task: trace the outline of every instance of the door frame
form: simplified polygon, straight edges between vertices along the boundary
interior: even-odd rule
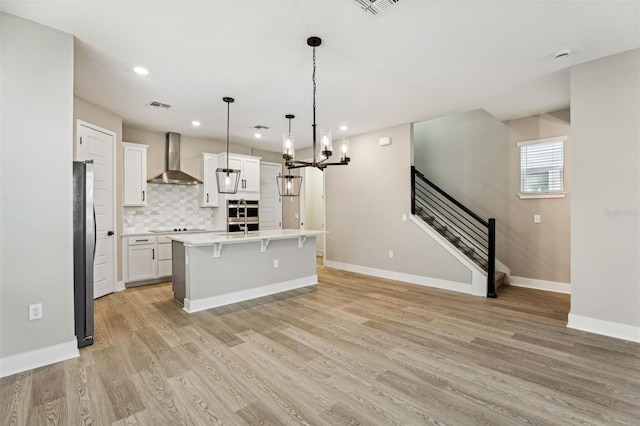
[[[112,199],[114,227],[115,237],[112,242],[113,248],[113,292],[124,290],[124,283],[119,282],[117,272],[119,254],[117,241],[122,237],[117,232],[118,228],[117,201],[117,151],[116,147],[118,143],[117,138],[117,133],[88,122],[76,118],[75,139],[73,154],[74,160],[77,160],[77,149],[80,142],[80,127],[86,127],[105,134],[111,137],[113,142],[112,147],[113,168],[112,173]]]

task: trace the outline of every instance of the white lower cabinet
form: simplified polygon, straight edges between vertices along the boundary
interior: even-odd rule
[[[171,240],[165,235],[143,235],[123,238],[123,252],[124,256],[123,269],[124,281],[127,287],[144,284],[151,280],[159,280],[168,277],[172,275],[172,265]]]

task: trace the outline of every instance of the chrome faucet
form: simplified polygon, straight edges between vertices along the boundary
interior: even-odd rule
[[[245,236],[249,235],[248,234],[247,213],[247,203],[245,199],[240,199],[237,204],[236,212],[237,214],[237,218],[240,218],[240,205],[243,204],[244,206],[244,225],[239,225],[244,231]]]

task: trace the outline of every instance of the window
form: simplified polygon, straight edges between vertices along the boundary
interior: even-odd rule
[[[564,142],[568,138],[565,136],[551,138],[519,142],[516,146],[520,148],[521,174],[521,185],[519,197],[522,199],[529,198],[557,198],[564,197]]]

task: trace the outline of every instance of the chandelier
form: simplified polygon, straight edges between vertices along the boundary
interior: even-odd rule
[[[312,161],[301,161],[295,159],[295,153],[294,138],[290,128],[291,120],[294,116],[290,114],[284,117],[289,118],[289,132],[283,138],[283,159],[288,170],[306,167],[315,167],[322,171],[328,166],[335,165],[346,165],[350,162],[349,151],[349,143],[348,139],[341,139],[339,146],[339,161],[335,161],[331,162],[330,159],[333,155],[333,146],[331,134],[331,130],[320,130],[320,140],[318,144],[317,137],[316,110],[316,47],[320,46],[322,41],[319,37],[312,36],[307,39],[307,45],[313,48],[313,70],[312,74],[313,92],[313,122],[312,127],[313,157]],[[289,172],[287,175],[278,177],[280,194],[293,196],[298,195],[302,177],[298,176],[294,176]],[[295,189],[296,183],[298,186],[298,193],[294,194],[287,194],[287,188]]]

